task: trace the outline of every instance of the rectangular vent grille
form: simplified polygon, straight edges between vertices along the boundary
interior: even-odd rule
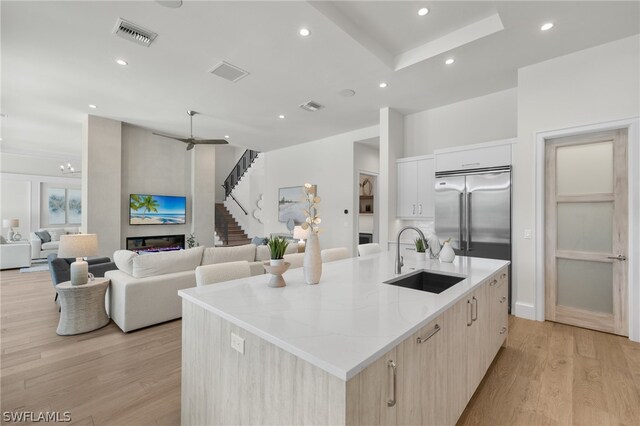
[[[157,34],[153,32],[123,19],[119,17],[114,30],[114,34],[125,39],[147,47],[152,43],[157,36]]]
[[[315,112],[323,108],[324,108],[324,106],[314,101],[307,101],[309,102],[299,105],[300,108],[306,111],[313,112]]]
[[[222,61],[212,68],[209,72],[215,75],[232,82],[236,82],[245,77],[250,73],[238,67],[228,63],[224,61]]]

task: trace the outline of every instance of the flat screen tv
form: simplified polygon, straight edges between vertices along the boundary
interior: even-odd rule
[[[148,195],[149,194],[130,194],[130,200],[129,221],[131,225],[161,225],[186,224],[186,197],[178,196]]]

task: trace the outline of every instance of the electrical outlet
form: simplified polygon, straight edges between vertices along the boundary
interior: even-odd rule
[[[531,239],[532,237],[532,230],[530,229],[525,229],[524,232],[524,238],[527,239]]]
[[[237,351],[241,354],[244,354],[244,344],[245,340],[239,336],[233,333],[231,333],[231,347]]]

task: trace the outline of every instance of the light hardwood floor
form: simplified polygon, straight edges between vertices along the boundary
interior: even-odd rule
[[[55,334],[59,316],[48,272],[22,274],[16,271],[3,271],[0,275],[0,350],[1,411],[71,411],[72,424],[85,425],[112,424],[123,425],[179,425],[180,419],[181,321],[175,321],[126,334],[122,333],[113,323],[102,329],[82,335],[62,337]],[[459,421],[461,425],[503,425],[574,424],[595,425],[640,424],[640,345],[622,337],[548,322],[542,323],[510,317],[510,335],[507,347],[501,350]]]

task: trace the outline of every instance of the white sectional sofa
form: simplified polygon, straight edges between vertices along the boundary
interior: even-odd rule
[[[79,227],[58,227],[56,228],[40,228],[37,232],[48,231],[52,238],[50,242],[44,242],[37,236],[35,232],[30,232],[31,258],[34,259],[46,258],[49,254],[58,252],[59,242],[59,236],[67,234],[75,234],[79,233]]]
[[[196,286],[195,270],[196,266],[244,260],[250,262],[251,274],[256,275],[264,273],[262,262],[269,259],[269,251],[267,246],[247,245],[233,247],[216,247],[208,248],[200,247],[184,250],[139,255],[126,249],[114,252],[113,259],[119,270],[105,272],[105,276],[111,280],[109,295],[109,309],[112,320],[125,332],[176,319],[181,317],[181,300],[177,294],[178,290]],[[298,248],[296,242],[288,247],[287,253],[297,252]]]

